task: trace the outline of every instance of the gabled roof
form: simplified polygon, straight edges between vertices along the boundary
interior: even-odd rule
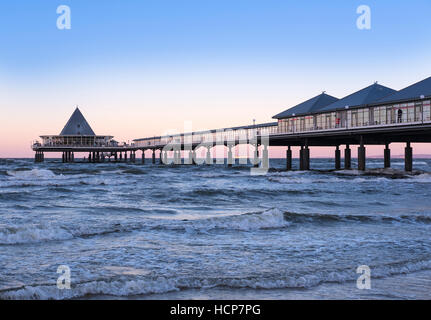
[[[69,135],[76,135],[95,136],[94,132],[80,111],[78,107],[77,107],[68,121],[63,129],[60,134],[60,136]]]
[[[330,104],[338,100],[338,99],[323,92],[323,93],[317,96],[299,104],[276,115],[272,117],[276,119],[281,119],[297,115],[304,114],[317,111]]]
[[[375,102],[381,99],[397,92],[392,89],[381,85],[377,83],[375,83],[367,87],[345,97],[321,109],[321,111],[330,111],[344,108],[347,106],[352,107],[370,104]]]
[[[431,97],[431,77],[430,77],[423,80],[405,88],[397,92],[378,101],[379,103],[382,102],[401,101],[405,100],[420,99],[421,96],[425,97]]]

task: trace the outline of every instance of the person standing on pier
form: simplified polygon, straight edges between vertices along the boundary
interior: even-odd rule
[[[398,114],[398,123],[401,123],[402,121],[402,116],[403,112],[402,109],[398,109],[397,116]]]

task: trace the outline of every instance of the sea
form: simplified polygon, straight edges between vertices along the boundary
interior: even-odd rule
[[[57,159],[47,159],[42,163],[34,163],[34,159],[0,159],[0,299],[431,299],[431,159],[414,159],[414,173],[405,174],[403,159],[392,159],[392,169],[382,170],[383,159],[367,159],[367,171],[347,170],[334,171],[334,159],[311,159],[311,171],[285,171],[284,159],[270,159],[270,170],[265,174],[252,174],[251,165],[175,165],[116,163],[62,163]]]

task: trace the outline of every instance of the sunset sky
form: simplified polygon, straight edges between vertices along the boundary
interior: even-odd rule
[[[120,142],[160,134],[172,129],[183,131],[185,121],[192,122],[194,130],[209,129],[248,124],[273,121],[272,116],[324,91],[339,98],[376,82],[397,90],[431,76],[430,41],[431,19],[431,0],[393,1],[386,0],[370,1],[337,0],[333,1],[239,0],[125,0],[121,1],[55,0],[0,1],[0,105],[2,124],[0,128],[0,157],[33,157],[29,143],[43,134],[59,134],[77,104],[96,133],[114,135]],[[55,11],[59,5],[69,5],[72,13],[71,30],[58,30],[56,24],[58,15]],[[356,8],[363,3],[371,7],[371,30],[358,30]],[[312,156],[332,155],[328,149],[318,148],[312,150]],[[415,153],[430,153],[430,145],[415,145]],[[401,146],[393,147],[393,154],[402,154]],[[379,154],[379,148],[370,149],[370,154]]]

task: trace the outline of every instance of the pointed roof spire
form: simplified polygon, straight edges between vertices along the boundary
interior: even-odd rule
[[[77,106],[75,110],[63,129],[60,134],[61,136],[68,135],[78,135],[95,136],[94,132],[86,120]]]

